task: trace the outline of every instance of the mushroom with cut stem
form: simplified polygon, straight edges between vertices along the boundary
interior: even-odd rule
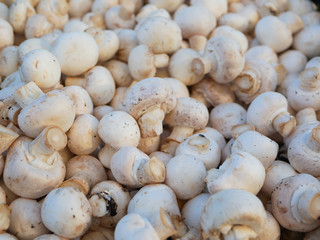
[[[118,182],[124,185],[131,187],[140,187],[152,183],[159,183],[164,182],[165,178],[165,167],[164,163],[155,157],[151,158],[147,155],[138,149],[134,147],[130,146],[124,146],[114,153],[111,159],[110,166],[113,175]]]
[[[176,150],[177,146],[187,138],[193,134],[194,130],[198,130],[204,128],[207,124],[209,119],[209,115],[208,110],[204,104],[197,100],[188,96],[183,98],[178,98],[177,103],[174,109],[170,113],[166,115],[165,119],[165,123],[173,127],[172,131],[166,140],[166,143],[162,145],[161,150],[172,155],[173,156]]]
[[[282,179],[280,183],[276,185],[271,195],[272,211],[273,214],[281,226],[292,231],[307,232],[314,230],[320,225],[319,217],[320,213],[319,209],[320,189],[320,185],[318,180],[309,174],[298,174],[293,176]]]
[[[13,201],[10,205],[11,211],[11,222],[10,226],[8,230],[21,240],[33,239],[43,234],[49,233],[49,231],[44,225],[41,219],[41,204],[35,200],[28,199],[24,198],[18,198]]]
[[[132,240],[136,239],[145,240],[160,240],[160,239],[155,230],[148,220],[144,217],[140,216],[141,215],[134,213],[130,213],[132,214],[128,214],[121,219],[117,225],[115,231],[114,235],[115,239],[120,240]]]
[[[255,98],[251,103],[248,108],[247,113],[247,123],[254,125],[257,131],[261,133],[266,136],[269,136],[276,132],[280,133],[283,137],[287,137],[292,131],[296,125],[295,117],[291,116],[288,110],[288,103],[286,98],[282,94],[275,92],[265,92]]]
[[[203,236],[213,239],[218,239],[222,237],[226,239],[239,239],[239,236],[244,239],[248,239],[257,237],[262,232],[267,219],[267,214],[260,200],[252,193],[238,189],[226,189],[210,196],[202,211],[200,223],[203,232]]]
[[[160,135],[163,131],[162,122],[164,118],[166,113],[172,111],[176,104],[176,97],[172,89],[170,84],[165,80],[158,78],[154,77],[145,79],[135,84],[130,88],[126,98],[125,104],[129,113],[137,120],[140,127],[142,137],[154,137]]]
[[[7,154],[6,163],[3,174],[3,178],[7,187],[16,194],[22,197],[35,199],[44,196],[51,190],[59,185],[65,177],[66,169],[61,157],[58,152],[66,146],[67,142],[66,134],[59,128],[54,126],[50,126],[45,128],[36,139],[32,140],[26,137],[21,137],[11,145]]]
[[[114,181],[102,181],[94,186],[91,191],[89,199],[89,202],[91,206],[93,217],[100,217],[100,225],[104,227],[112,228],[116,226],[120,219],[126,215],[129,202],[131,200],[131,196],[127,189],[123,188],[120,184]]]

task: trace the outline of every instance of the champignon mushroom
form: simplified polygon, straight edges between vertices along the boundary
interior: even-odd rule
[[[39,38],[46,34],[51,33],[53,30],[53,25],[47,20],[46,16],[38,13],[38,14],[33,15],[30,17],[27,20],[24,32],[27,39],[32,38]]]
[[[9,10],[9,14],[8,19],[15,33],[22,34],[23,34],[25,30],[25,26],[28,19],[30,17],[36,13],[35,9],[33,7],[30,2],[31,1],[25,0],[16,0],[10,5]]]
[[[0,36],[2,40],[0,46],[0,50],[4,49],[6,47],[13,45],[14,41],[14,34],[13,29],[9,22],[1,18],[0,19],[0,24],[1,28],[0,32]]]

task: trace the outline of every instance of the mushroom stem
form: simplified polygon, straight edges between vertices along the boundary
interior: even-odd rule
[[[282,112],[275,117],[272,124],[273,124],[273,126],[276,130],[276,131],[280,133],[281,136],[285,137],[289,136],[292,131],[296,125],[296,121],[295,117],[291,116],[290,116],[288,112]]]
[[[249,131],[255,131],[255,129],[254,125],[248,124],[236,124],[238,125],[234,125],[231,130],[231,134],[233,139],[235,140],[243,133]]]
[[[256,237],[258,236],[250,227],[242,225],[238,225],[240,226],[235,226],[227,233],[223,235],[224,239],[227,240],[247,239],[257,238]]]
[[[1,125],[0,126],[0,154],[10,147],[10,145],[20,136],[15,132],[13,131],[8,128]]]
[[[64,132],[58,127],[52,126],[48,126],[50,127],[47,127],[39,134],[37,138],[32,141],[29,146],[29,151],[33,156],[37,156],[38,157],[34,159],[36,160],[40,160],[48,164],[48,165],[52,165],[54,158],[47,157],[60,150],[64,149],[67,144],[67,138]],[[40,156],[42,155],[43,157]]]
[[[162,122],[165,116],[165,114],[160,108],[156,107],[151,109],[150,109],[140,117],[138,121],[140,127],[142,138],[148,137],[152,137],[159,136],[163,131]]]
[[[119,17],[125,20],[129,20],[132,16],[134,14],[135,6],[134,1],[130,0],[122,0],[121,7],[120,5]]]
[[[311,150],[315,152],[319,152],[320,150],[320,125],[317,125],[319,126],[314,127],[310,133],[308,134],[307,139],[307,145]]]
[[[167,141],[175,141],[179,143],[183,142],[186,139],[193,134],[194,130],[193,128],[180,126],[175,126],[177,127],[174,127],[170,135],[167,139]]]
[[[96,217],[102,217],[106,215],[111,216],[115,216],[117,213],[116,208],[117,210],[117,204],[115,201],[107,191],[102,191],[92,195],[89,200],[93,212],[93,216]]]
[[[39,98],[44,95],[44,94],[41,89],[37,86],[35,82],[30,82],[26,84],[17,89],[14,95],[14,98],[17,103],[23,108],[30,104],[35,100]]]
[[[214,61],[210,61],[212,60],[206,57],[200,57],[192,60],[191,64],[191,68],[194,73],[199,76],[204,75],[208,73],[213,69],[216,69],[217,65],[216,59],[212,58],[213,60]]]
[[[188,143],[188,145],[197,151],[201,152],[202,151],[207,150],[207,149],[210,144],[210,140],[202,134],[198,134],[193,136]]]
[[[296,117],[297,125],[301,125],[305,123],[317,122],[317,117],[314,109],[309,107],[301,110],[297,113],[295,117]]]
[[[65,86],[76,86],[85,87],[85,78],[81,77],[67,77],[65,80]]]
[[[7,230],[9,228],[10,222],[11,211],[10,207],[6,204],[4,203],[0,203],[0,233]]]
[[[252,95],[256,93],[259,89],[261,85],[261,82],[260,77],[258,72],[253,70],[254,69],[249,69],[249,70],[242,72],[240,76],[238,76],[235,80],[235,85],[236,85],[238,90],[244,93]]]
[[[300,217],[303,219],[303,222],[314,222],[314,220],[317,220],[320,216],[320,193],[319,191],[311,190],[306,190],[300,195],[297,206]]]
[[[7,116],[14,124],[18,124],[18,116],[21,110],[21,108],[19,104],[15,104],[9,107],[8,108]]]
[[[307,91],[314,91],[320,87],[320,81],[319,83],[320,73],[318,69],[319,68],[314,67],[312,68],[308,68],[301,72],[299,76],[299,83],[302,90]]]
[[[157,183],[164,182],[165,178],[165,167],[164,163],[155,157],[153,157],[148,161],[143,161],[140,165],[137,170],[137,178],[140,184],[155,183]]]
[[[75,188],[80,191],[86,195],[88,194],[90,187],[89,181],[88,178],[81,174],[77,174],[75,175],[69,179],[63,182],[59,187],[71,187]]]
[[[153,224],[152,224],[160,239],[162,240],[166,239],[171,236],[177,233],[177,232],[171,218],[167,212],[162,208],[160,208],[159,213]]]
[[[286,69],[283,64],[275,63],[277,64],[273,64],[273,67],[276,73],[277,77],[277,85],[279,86],[284,82],[286,78],[288,73]]]
[[[173,215],[175,216],[171,216],[171,221],[172,219],[173,225],[174,225],[177,232],[173,237],[176,239],[176,238],[180,238],[179,239],[187,234],[189,229],[188,228],[181,217],[177,215]]]
[[[205,36],[199,35],[193,35],[195,36],[191,36],[189,39],[190,48],[193,49],[198,52],[202,53],[204,50],[207,42],[207,38]]]
[[[155,54],[154,57],[154,65],[158,68],[163,68],[168,66],[169,64],[169,56],[167,54],[163,53],[164,54]]]

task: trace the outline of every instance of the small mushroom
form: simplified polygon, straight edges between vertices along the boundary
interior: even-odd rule
[[[301,52],[307,56],[309,58],[319,56],[320,53],[319,48],[319,43],[314,39],[317,39],[320,34],[320,25],[312,25],[310,26],[305,28],[295,35],[293,43],[293,48]]]
[[[282,227],[292,231],[308,232],[313,230],[320,226],[319,216],[320,214],[318,209],[320,192],[320,185],[318,180],[309,174],[299,174],[282,179],[280,183],[276,185],[271,195],[272,213]]]
[[[278,57],[276,52],[270,47],[266,45],[260,45],[248,49],[248,50],[245,54],[245,60],[248,61],[252,62],[256,60],[264,60],[272,64],[276,64],[278,61]]]
[[[266,212],[260,200],[252,193],[238,189],[230,189],[226,190],[223,190],[213,195],[212,194],[203,208],[200,222],[204,237],[215,239],[223,238],[238,239],[240,235],[243,239],[248,239],[257,237],[262,232],[267,219]]]
[[[9,227],[11,223],[11,208],[7,205],[6,194],[6,193],[2,187],[0,185],[0,232],[5,232]],[[1,240],[1,236],[0,234],[0,238]]]
[[[46,34],[51,33],[53,30],[53,26],[47,19],[45,15],[39,14],[35,14],[28,18],[28,20],[27,20],[24,32],[27,39],[32,38],[39,38]]]
[[[105,66],[110,72],[113,77],[114,80],[117,87],[127,87],[132,83],[133,79],[130,73],[130,71],[128,66],[129,65],[121,61],[114,59],[110,60],[105,64]]]
[[[205,7],[211,11],[215,16],[218,19],[223,15],[227,13],[228,9],[228,1],[226,0],[191,0],[191,6],[198,5]]]
[[[18,48],[17,46],[10,46],[3,48],[0,53],[0,76],[5,77],[6,77],[18,70],[19,65]]]
[[[14,41],[14,34],[13,29],[9,22],[1,18],[0,19],[0,27],[1,25],[0,35],[1,39],[0,50],[4,49],[6,47],[13,45]]]
[[[115,31],[119,39],[119,47],[118,51],[116,55],[119,61],[127,62],[130,53],[133,48],[138,45],[138,41],[136,31],[135,31],[131,29],[119,29]]]
[[[36,13],[35,9],[34,9],[29,0],[16,0],[10,5],[9,10],[9,14],[8,19],[15,33],[20,34],[24,34],[25,30],[26,23],[29,17],[30,17]]]
[[[72,99],[76,107],[76,115],[85,114],[92,114],[94,110],[93,107],[93,103],[88,92],[83,88],[79,86],[74,86],[67,86],[61,89]]]
[[[279,56],[279,61],[286,69],[288,73],[299,73],[304,69],[306,64],[307,64],[307,58],[302,52],[295,50],[289,50],[287,51],[286,51]]]
[[[219,145],[221,151],[222,148],[223,149],[226,144],[226,141],[223,135],[217,130],[211,127],[205,127],[205,128],[195,131],[195,133],[202,133],[208,137],[212,139]]]
[[[255,98],[251,103],[248,108],[247,113],[247,123],[254,125],[257,131],[261,133],[266,136],[269,136],[276,132],[280,133],[284,137],[288,136],[292,131],[296,125],[296,121],[294,117],[289,115],[291,114],[288,111],[288,103],[286,98],[282,94],[275,92],[265,92]]]
[[[69,5],[69,10],[68,12],[70,17],[73,18],[80,18],[86,13],[90,10],[93,2],[93,0],[72,0],[68,1]]]
[[[122,0],[120,5],[114,6],[108,9],[105,14],[105,20],[107,28],[113,30],[118,28],[131,29],[134,27],[135,23],[135,17],[134,13],[135,9],[135,5],[134,1],[128,0]]]

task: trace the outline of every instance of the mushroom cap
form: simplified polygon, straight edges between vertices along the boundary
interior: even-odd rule
[[[193,36],[197,36],[198,35],[206,37],[216,26],[216,19],[214,15],[206,8],[200,5],[195,5],[193,6],[185,7],[176,12],[174,16],[174,21],[178,24],[181,29],[183,38],[189,38]]]
[[[51,125],[60,127],[64,132],[68,131],[72,125],[75,118],[76,110],[75,104],[69,97],[66,93],[60,90],[52,90],[45,95],[34,101],[26,107],[22,109],[18,117],[18,123],[20,128],[26,135],[34,138],[38,136],[43,129],[47,126]]]
[[[251,103],[248,108],[247,113],[247,123],[254,125],[257,131],[264,135],[269,136],[275,132],[272,122],[277,115],[283,112],[287,112],[288,104],[287,100],[282,94],[275,92],[265,92],[256,97]]]
[[[60,65],[57,58],[53,54],[47,50],[43,49],[35,49],[26,54],[23,59],[22,64],[19,70],[20,75],[23,80],[27,82],[34,81],[38,86],[42,90],[48,90],[53,88],[60,82],[61,70]]]
[[[218,19],[223,15],[227,13],[228,11],[228,0],[191,0],[191,5],[198,5],[203,6],[210,10],[215,16]]]
[[[152,17],[148,18],[140,24],[137,30],[136,29],[138,41],[142,44],[146,45],[152,49],[155,54],[160,53],[165,53],[169,54],[174,52],[178,50],[180,46],[182,41],[182,37],[181,30],[178,24],[172,20],[161,16]]]
[[[299,206],[297,206],[299,199],[298,200],[295,198],[304,198],[300,195],[302,195],[304,191],[316,191],[319,195],[320,189],[320,184],[318,180],[314,177],[308,174],[299,174],[282,179],[280,183],[276,185],[271,195],[272,211],[273,214],[281,226],[292,231],[304,232],[308,232],[313,230],[320,226],[320,221],[315,219],[309,222],[305,222],[301,219],[297,219],[295,216],[299,210]],[[300,216],[303,218],[303,210],[301,216],[298,212],[299,217]]]
[[[119,5],[115,6],[114,6],[107,10],[105,14],[105,20],[107,28],[112,30],[121,28],[126,29],[131,29],[134,27],[135,23],[135,15],[133,14],[127,19],[122,18],[120,15],[121,10],[121,6]]]
[[[29,144],[33,141],[29,138],[25,137],[19,137],[11,146],[7,154],[6,163],[3,175],[4,182],[9,189],[16,194],[22,197],[35,199],[44,196],[54,188],[61,184],[66,174],[66,168],[60,155],[56,152],[51,158],[51,165],[45,163],[41,168],[31,163],[37,158],[29,153]]]
[[[176,98],[184,97],[188,97],[190,96],[189,91],[187,87],[184,83],[179,80],[175,78],[169,77],[163,79],[169,82],[168,83],[171,85],[173,91],[174,91]]]
[[[67,162],[66,167],[67,171],[66,172],[66,179],[68,179],[78,174],[85,176],[88,179],[90,187],[91,187],[98,183],[107,179],[107,174],[105,169],[99,160],[89,155],[83,155],[79,156],[76,156],[72,158]]]
[[[259,199],[252,193],[238,189],[229,189],[227,190],[223,190],[215,194],[210,196],[202,211],[200,223],[203,230],[207,235],[213,238],[215,237],[219,239],[219,236],[227,234],[238,225],[252,229],[257,236],[261,232],[266,221],[267,216],[263,205]]]
[[[242,71],[244,67],[245,61],[244,54],[241,49],[240,44],[235,40],[229,37],[223,36],[217,36],[209,39],[206,45],[204,52],[204,57],[214,58],[216,62],[216,68],[214,68],[210,71],[210,75],[216,82],[221,83],[226,83],[230,82],[236,78]]]
[[[14,34],[13,29],[9,22],[8,22],[4,19],[0,18],[0,39],[1,37],[0,50],[1,50],[6,47],[9,46],[13,45],[14,41]]]
[[[0,76],[6,77],[18,70],[19,65],[18,48],[17,46],[9,46],[4,48],[3,48],[0,53]]]
[[[202,161],[200,161],[194,156],[187,154],[181,154],[172,158],[166,166],[166,178],[165,182],[175,193],[178,199],[190,199],[197,195],[201,193],[205,186],[206,169]]]
[[[68,33],[63,33],[57,38],[52,47],[51,51],[57,58],[61,66],[61,70],[63,74],[70,76],[76,76],[81,74],[85,72],[91,68],[96,65],[99,57],[99,48],[96,42],[93,37],[89,34],[84,32],[66,32]]]
[[[267,45],[273,49],[277,52],[281,52],[289,48],[293,41],[292,35],[290,31],[287,27],[284,22],[281,21],[278,17],[272,16],[266,16],[262,18],[261,18],[256,25],[255,30],[255,35],[259,42],[264,45]]]
[[[99,135],[105,143],[109,145],[115,149],[118,149],[125,146],[134,146],[134,147],[138,146],[140,139],[140,130],[138,125],[135,119],[129,114],[123,111],[113,111],[103,116],[99,123],[98,130]]]
[[[129,113],[136,119],[138,119],[142,115],[150,108],[157,105],[166,113],[170,112],[174,108],[176,104],[176,98],[173,90],[172,89],[170,84],[165,80],[155,77],[144,79],[137,83],[132,86],[129,90],[126,100],[125,104]]]
[[[259,45],[248,49],[248,50],[245,54],[245,60],[247,61],[264,60],[272,64],[274,64],[278,62],[278,57],[276,52],[270,47],[266,45]]]
[[[33,239],[43,234],[49,233],[49,231],[42,222],[41,217],[41,204],[35,200],[28,199],[24,198],[16,198],[10,205],[11,211],[12,209],[11,216],[11,221],[10,226],[8,230],[12,233],[16,233],[16,236],[20,239]]]
[[[293,46],[294,49],[298,50],[304,54],[309,58],[315,57],[320,55],[320,48],[319,41],[315,40],[320,38],[320,26],[318,25],[312,25],[310,26],[305,28],[295,35]]]
[[[91,207],[85,195],[80,191],[74,188],[70,187],[64,187],[62,188],[57,188],[51,191],[46,197],[43,202],[41,210],[41,217],[44,224],[49,230],[58,235],[67,238],[75,238],[80,236],[86,232],[91,225],[92,213]]]
[[[178,9],[178,8],[183,2],[183,0],[177,0],[173,1],[169,0],[150,0],[149,2],[154,5],[158,8],[160,9],[163,8],[167,10],[167,11],[171,13]]]
[[[308,59],[307,58],[302,52],[295,50],[288,50],[280,55],[279,57],[279,61],[286,69],[288,73],[299,73],[304,69],[306,64],[307,64]]]
[[[76,115],[85,114],[92,114],[93,112],[93,103],[88,92],[83,88],[79,86],[73,85],[69,86],[67,86],[61,89],[63,91],[70,97],[75,104],[76,108]]]
[[[189,97],[185,97],[183,98],[178,98],[177,103],[175,107],[172,111],[167,114],[164,121],[171,126],[179,126],[192,128],[196,130],[202,129],[207,125],[209,118],[209,113],[207,107],[201,102],[193,98]]]

